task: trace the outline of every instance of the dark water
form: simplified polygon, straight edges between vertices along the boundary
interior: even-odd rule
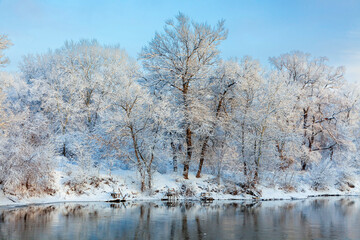
[[[197,202],[180,202],[169,206],[165,203],[148,203],[140,202],[112,204],[106,203],[66,203],[30,206],[19,208],[0,208],[0,239],[139,239],[276,239],[360,239],[360,199],[354,197],[350,198],[333,198],[313,199],[294,201],[252,202],[216,202],[207,205],[203,205]]]

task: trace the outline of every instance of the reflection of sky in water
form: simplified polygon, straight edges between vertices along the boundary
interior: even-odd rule
[[[312,199],[297,201],[282,201],[251,203],[238,203],[216,202],[206,205],[198,203],[191,203],[179,202],[170,207],[165,203],[145,203],[141,202],[120,204],[96,203],[67,203],[48,205],[42,205],[9,209],[0,207],[0,239],[155,239],[360,239],[360,231],[359,227],[360,219],[360,198],[325,198],[323,199]]]

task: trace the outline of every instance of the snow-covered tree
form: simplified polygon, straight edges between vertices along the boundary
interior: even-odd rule
[[[145,78],[153,88],[166,88],[176,100],[176,104],[174,107],[179,108],[183,114],[183,120],[181,123],[186,144],[186,158],[184,161],[184,169],[183,174],[185,179],[188,179],[189,163],[190,165],[193,149],[193,131],[190,119],[193,112],[191,108],[191,92],[196,90],[192,89],[195,82],[204,80],[209,77],[208,73],[211,67],[217,62],[219,53],[218,46],[227,36],[227,32],[224,26],[224,21],[220,21],[216,27],[212,27],[205,23],[199,23],[191,22],[189,18],[180,13],[176,18],[176,23],[172,20],[167,21],[163,33],[156,33],[153,39],[142,51],[140,56],[143,61],[143,66],[150,74]]]
[[[38,194],[46,193],[50,194],[54,193],[52,178],[55,165],[54,161],[55,153],[53,136],[48,119],[41,113],[33,113],[21,100],[24,96],[22,91],[26,92],[28,90],[19,77],[15,77],[8,74],[0,74],[1,82],[3,86],[1,104],[2,102],[1,115],[3,120],[1,125],[0,148],[0,185],[2,185],[2,190],[8,193],[28,196]]]
[[[312,158],[313,152],[319,151],[323,153],[328,152],[332,155],[334,150],[341,145],[341,139],[337,133],[337,119],[348,112],[348,107],[342,106],[339,100],[339,94],[344,83],[343,75],[344,71],[342,67],[335,68],[331,67],[326,64],[327,58],[311,58],[309,54],[305,54],[300,52],[293,52],[293,53],[281,55],[280,57],[269,59],[275,68],[287,75],[286,83],[292,87],[293,92],[297,99],[294,103],[293,111],[297,111],[297,127],[303,128],[303,144],[305,153],[301,161],[301,169],[305,171]]]
[[[8,48],[12,45],[12,42],[8,39],[7,35],[1,35],[0,33],[0,67],[4,66],[7,62],[8,64],[9,59],[3,54],[3,50],[7,49]]]
[[[124,161],[129,161],[135,166],[140,176],[141,184],[141,191],[151,190],[153,167],[154,162],[159,156],[158,151],[162,146],[163,135],[162,132],[164,121],[168,116],[166,110],[167,107],[164,101],[157,101],[148,93],[146,89],[137,82],[137,76],[131,75],[121,77],[113,86],[108,95],[108,106],[104,106],[104,111],[103,115],[106,120],[107,132],[110,136],[111,146],[117,150],[118,158]]]
[[[209,141],[214,143],[226,134],[226,128],[231,118],[231,103],[234,97],[234,90],[239,83],[240,79],[239,66],[235,61],[228,61],[226,62],[222,62],[213,70],[213,75],[204,81],[199,83],[196,88],[198,94],[199,102],[205,110],[196,111],[199,116],[203,118],[197,120],[196,132],[200,139],[200,146],[201,146],[198,170],[196,176],[197,178],[201,177],[201,173],[206,154],[208,149]]]
[[[34,110],[44,112],[52,123],[52,127],[57,135],[58,149],[59,152],[70,159],[76,159],[79,152],[79,144],[85,143],[92,144],[94,136],[100,133],[102,127],[97,125],[102,121],[99,117],[99,110],[103,104],[108,93],[116,82],[120,74],[125,74],[121,71],[133,71],[126,64],[132,66],[133,64],[128,58],[125,52],[117,46],[103,46],[94,40],[91,41],[83,40],[79,42],[66,42],[62,48],[40,55],[34,56],[30,55],[24,58],[21,68],[25,78],[31,87],[31,105],[39,107]],[[95,142],[92,148],[96,148]],[[83,147],[90,149],[88,145]]]
[[[46,193],[50,194],[54,193],[53,186],[53,171],[55,167],[54,159],[55,153],[53,142],[51,138],[52,134],[48,126],[48,120],[39,114],[33,115],[28,111],[24,111],[21,115],[16,116],[16,120],[12,122],[6,137],[2,142],[0,156],[0,168],[2,173],[0,179],[3,186],[3,191],[14,194],[30,195]]]

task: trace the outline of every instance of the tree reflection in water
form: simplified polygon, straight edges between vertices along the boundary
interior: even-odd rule
[[[347,198],[334,198],[312,199],[297,201],[249,202],[216,202],[209,204],[203,204],[196,202],[155,203],[135,202],[113,204],[103,203],[66,203],[46,205],[40,205],[17,208],[0,208],[0,239],[360,239],[360,230],[358,226],[360,219],[360,199],[353,197]]]

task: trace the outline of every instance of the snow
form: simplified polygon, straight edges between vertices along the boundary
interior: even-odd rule
[[[99,179],[103,179],[96,187],[88,183],[82,185],[82,194],[70,190],[70,187],[65,183],[72,179],[64,172],[60,171],[56,171],[54,175],[56,192],[54,195],[45,195],[33,197],[25,197],[6,195],[0,190],[0,206],[16,206],[30,204],[39,204],[59,202],[73,202],[106,201],[112,199],[110,192],[117,191],[118,187],[125,196],[126,194],[126,200],[135,201],[156,201],[161,200],[169,189],[173,189],[180,193],[182,188],[191,189],[192,195],[186,196],[183,194],[179,196],[179,200],[200,200],[201,193],[210,191],[210,195],[216,200],[239,200],[243,201],[274,200],[288,200],[303,199],[315,196],[338,195],[343,196],[356,195],[360,195],[360,183],[359,179],[353,182],[356,187],[346,191],[341,191],[334,186],[321,191],[316,191],[309,185],[304,183],[294,191],[288,192],[276,186],[270,187],[259,184],[256,189],[261,192],[261,196],[257,197],[244,193],[239,193],[235,195],[223,192],[230,186],[222,181],[220,185],[217,184],[213,175],[203,174],[201,178],[196,178],[194,173],[189,173],[189,179],[185,180],[180,174],[170,173],[166,174],[154,173],[152,185],[153,189],[151,193],[147,192],[141,193],[136,170],[116,170],[110,175],[103,173],[98,175]],[[111,178],[113,182],[109,181]]]

